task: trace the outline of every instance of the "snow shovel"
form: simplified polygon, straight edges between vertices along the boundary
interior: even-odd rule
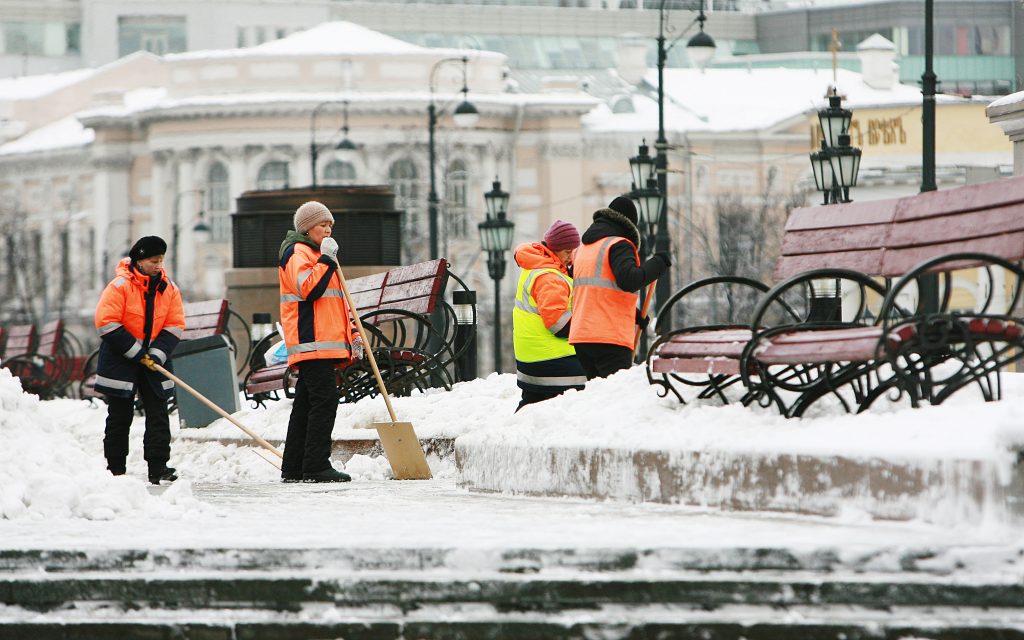
[[[657,280],[648,285],[645,297],[642,306],[640,316],[642,318],[646,316],[648,311]],[[638,325],[636,329],[634,342],[633,359],[635,359],[641,336],[643,329]]]
[[[217,405],[205,397],[192,387],[170,372],[166,368],[153,361],[150,368],[162,374],[223,417],[228,420],[252,438],[262,447],[270,451],[280,459],[283,459],[283,454],[276,448],[260,436],[245,426]],[[281,467],[275,463],[270,459],[266,459],[279,469]]]
[[[340,267],[337,270],[344,296],[356,325],[359,334],[363,340],[365,355],[370,363],[380,391],[385,401],[392,422],[374,422],[374,427],[377,431],[386,456],[391,466],[394,478],[398,480],[427,480],[433,478],[425,457],[411,422],[398,422],[389,395],[377,365],[369,338],[366,334],[347,286],[346,280]]]

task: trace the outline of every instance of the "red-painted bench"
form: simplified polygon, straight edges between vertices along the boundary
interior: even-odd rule
[[[2,362],[16,376],[20,378],[23,389],[28,392],[36,394],[45,399],[67,394],[69,382],[73,375],[76,355],[74,346],[77,342],[65,330],[63,321],[59,319],[43,324],[37,329],[32,325],[18,325],[9,329]]]
[[[371,337],[370,344],[389,393],[396,395],[407,395],[416,389],[438,386],[450,388],[455,380],[455,362],[469,341],[462,345],[455,345],[456,316],[453,309],[444,299],[446,284],[451,277],[465,288],[464,283],[448,270],[447,261],[439,259],[412,265],[397,267],[382,273],[348,280],[347,284],[365,329]],[[253,350],[252,366],[243,386],[247,398],[257,403],[277,399],[281,393],[290,398],[297,374],[285,364],[266,366],[263,361],[266,351],[280,339],[276,332],[261,341]],[[363,397],[375,395],[379,392],[367,359],[355,359],[337,368],[337,379],[342,402],[353,402]]]
[[[672,330],[658,325],[659,337],[647,355],[648,379],[682,400],[686,387],[698,387],[697,397],[715,396],[727,402],[726,387],[741,381],[745,387],[742,402],[774,403],[786,416],[798,416],[823,395],[836,395],[848,409],[864,410],[886,392],[906,395],[914,406],[925,400],[936,405],[963,386],[976,385],[987,400],[1000,397],[999,371],[1024,355],[1019,307],[1024,273],[1015,262],[1024,259],[1024,177],[889,200],[810,207],[794,211],[787,224],[775,276],[782,281],[770,290],[754,282],[728,278],[685,286],[665,307],[712,296],[708,288],[739,287],[757,292],[757,305],[745,322],[709,323]],[[937,297],[929,304],[919,292],[929,280],[937,284]],[[839,290],[840,295],[820,296],[823,289]],[[663,307],[659,320],[669,317]]]

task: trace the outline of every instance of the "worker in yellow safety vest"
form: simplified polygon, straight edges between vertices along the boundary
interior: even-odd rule
[[[545,233],[542,242],[524,243],[514,250],[514,259],[521,269],[513,312],[513,341],[516,360],[517,383],[523,393],[517,411],[526,405],[553,398],[570,389],[582,389],[586,381],[586,376],[568,340],[572,317],[572,294],[573,280],[570,274],[573,253],[580,243],[579,233],[575,226],[562,220],[556,220]]]

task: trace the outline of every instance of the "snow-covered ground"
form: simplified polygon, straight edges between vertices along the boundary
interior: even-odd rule
[[[5,369],[0,374],[0,548],[102,547],[345,546],[543,547],[830,546],[854,549],[869,546],[972,546],[1012,548],[1024,543],[1021,533],[992,523],[967,522],[957,526],[937,526],[922,522],[880,522],[860,517],[821,518],[773,514],[731,514],[694,507],[472,493],[459,486],[459,474],[451,460],[430,459],[436,479],[426,482],[394,482],[385,459],[356,456],[345,465],[355,481],[344,485],[282,485],[276,469],[252,450],[218,441],[245,437],[224,419],[204,429],[179,431],[172,417],[172,465],[178,467],[183,478],[166,489],[147,486],[141,451],[142,418],[134,424],[127,476],[113,478],[106,471],[101,447],[105,408],[74,400],[41,401],[24,392]],[[965,392],[940,408],[881,405],[864,416],[848,416],[827,405],[803,420],[783,420],[767,409],[686,405],[658,397],[638,367],[563,397],[513,414],[519,395],[512,375],[494,375],[459,385],[451,392],[435,391],[393,401],[399,419],[412,421],[420,438],[451,437],[508,448],[512,456],[516,446],[595,446],[640,450],[725,450],[903,457],[944,456],[1011,463],[1014,449],[1024,444],[1024,375],[1007,374],[1004,402],[985,403]],[[334,438],[372,438],[371,424],[387,417],[383,401],[371,398],[339,409]],[[284,438],[290,401],[239,411],[237,419],[270,440]]]

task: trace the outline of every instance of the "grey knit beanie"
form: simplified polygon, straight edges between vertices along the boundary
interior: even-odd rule
[[[311,228],[324,221],[329,221],[333,224],[335,219],[329,209],[321,203],[316,201],[309,201],[300,206],[294,215],[293,222],[296,231],[304,234]]]

